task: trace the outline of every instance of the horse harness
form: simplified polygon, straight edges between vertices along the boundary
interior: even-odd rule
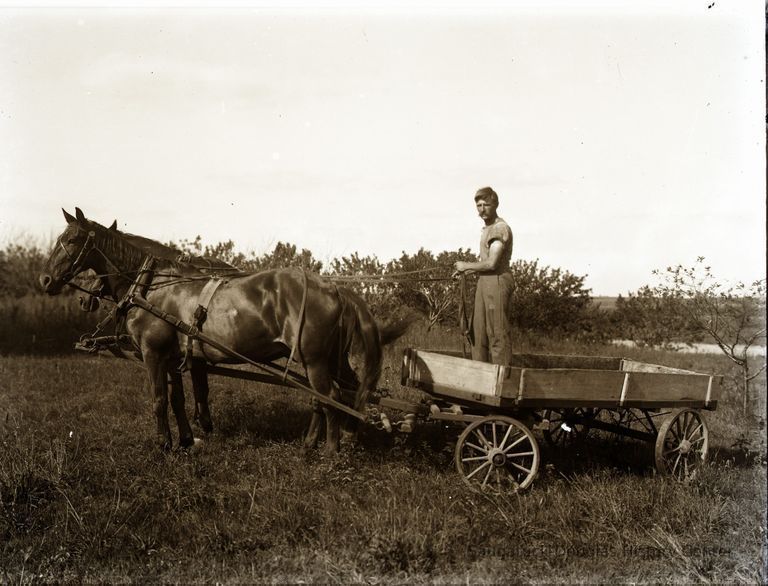
[[[218,276],[214,275],[206,283],[203,288],[198,299],[198,304],[193,316],[194,321],[193,325],[198,331],[202,331],[203,325],[207,317],[208,307],[217,289],[223,284],[227,283],[229,279],[224,279]],[[181,372],[190,369],[193,353],[194,337],[187,334],[187,343],[183,360],[180,368]],[[203,354],[202,345],[199,345]]]

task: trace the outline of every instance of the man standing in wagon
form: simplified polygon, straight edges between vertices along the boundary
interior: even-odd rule
[[[476,262],[467,262],[459,261],[455,263],[455,270],[460,273],[479,273],[472,325],[473,332],[472,359],[504,365],[509,364],[511,357],[511,345],[510,326],[507,314],[507,310],[511,293],[512,279],[510,264],[513,242],[513,236],[509,225],[497,215],[498,197],[495,191],[490,187],[483,187],[477,191],[474,198],[478,214],[485,224],[481,231],[480,248],[480,260]]]

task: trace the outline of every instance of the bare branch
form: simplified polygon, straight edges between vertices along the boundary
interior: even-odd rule
[[[766,370],[766,364],[764,363],[759,369],[758,371],[751,375],[746,378],[747,382],[752,380],[758,376],[764,371]]]

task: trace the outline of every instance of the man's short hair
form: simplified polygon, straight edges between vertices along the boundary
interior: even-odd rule
[[[474,199],[476,202],[481,199],[485,200],[493,205],[498,206],[499,201],[497,193],[490,187],[485,187],[478,189],[474,197]]]

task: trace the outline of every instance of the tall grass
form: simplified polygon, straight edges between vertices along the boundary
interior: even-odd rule
[[[31,294],[21,298],[0,297],[0,354],[58,354],[71,352],[74,343],[84,333],[90,332],[105,314],[101,311],[90,313],[80,310],[76,295],[67,295],[52,297]]]

